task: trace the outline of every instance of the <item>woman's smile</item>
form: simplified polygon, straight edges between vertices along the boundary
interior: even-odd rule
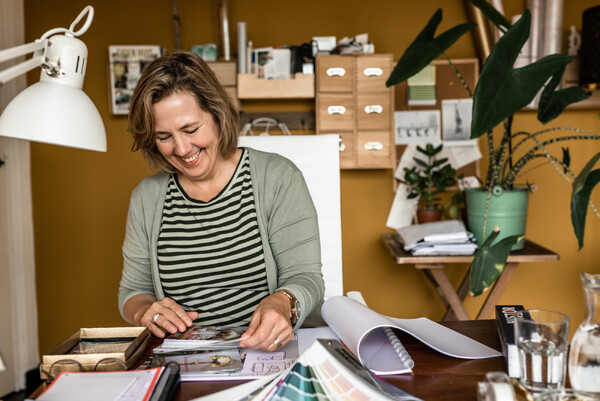
[[[182,159],[187,166],[193,166],[195,163],[199,158],[201,150],[200,150],[191,156],[186,158],[182,158]]]
[[[163,156],[180,174],[193,181],[204,181],[213,178],[217,165],[222,161],[218,151],[219,140],[217,135],[218,127],[211,114],[201,109],[193,95],[186,92],[177,92],[154,104],[153,111],[156,127],[155,131],[157,148]]]

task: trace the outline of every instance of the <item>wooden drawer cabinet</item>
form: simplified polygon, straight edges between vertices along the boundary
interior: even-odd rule
[[[381,168],[381,166],[388,163],[393,154],[392,152],[395,147],[391,143],[388,131],[358,131],[356,141],[358,165],[364,168]]]
[[[343,169],[349,169],[355,167],[355,149],[354,132],[347,132],[339,131],[337,132],[340,136],[340,167]]]
[[[356,64],[357,90],[362,93],[367,92],[380,92],[387,89],[385,86],[385,82],[390,75],[393,67],[393,64],[391,55],[373,55],[369,56],[357,57]]]
[[[337,93],[341,92],[350,93],[354,92],[354,61],[352,57],[338,56],[323,56],[317,66],[317,91],[324,93]]]
[[[323,94],[318,105],[317,117],[318,115],[318,124],[324,131],[341,130],[348,130],[353,124],[356,118],[355,115],[355,104],[353,96],[350,94]]]
[[[385,87],[385,82],[389,76],[393,67],[392,55],[346,55],[318,56],[316,62],[316,112],[317,134],[337,134],[341,136],[340,153],[340,166],[345,169],[358,169],[393,168],[395,163],[395,147],[393,143],[394,115],[393,89]]]
[[[390,97],[383,96],[379,93],[359,94],[356,96],[357,114],[357,128],[360,130],[367,130],[371,129],[378,130],[384,130],[390,128],[390,120],[393,116],[393,112]]]

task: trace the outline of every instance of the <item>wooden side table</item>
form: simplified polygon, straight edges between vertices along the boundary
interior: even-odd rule
[[[415,268],[423,271],[428,279],[433,283],[447,310],[442,320],[471,320],[463,305],[463,301],[468,293],[470,269],[466,274],[457,291],[453,287],[444,270],[447,264],[471,263],[474,256],[447,255],[425,256],[416,256],[404,250],[398,234],[382,234],[382,240],[394,258],[397,264],[413,264]],[[498,301],[519,263],[557,261],[560,256],[554,252],[526,239],[523,250],[511,252],[503,272],[489,291],[485,301],[477,315],[477,319],[485,319],[490,317]]]

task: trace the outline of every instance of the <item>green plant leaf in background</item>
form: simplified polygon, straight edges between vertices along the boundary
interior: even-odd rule
[[[590,96],[583,89],[577,86],[567,88],[559,90],[555,90],[560,83],[566,67],[564,67],[556,73],[545,87],[540,97],[538,108],[538,112],[537,119],[544,124],[559,116],[566,107],[570,104],[587,99]]]
[[[389,87],[406,80],[420,71],[452,45],[464,34],[476,26],[474,23],[466,23],[458,25],[448,30],[434,38],[435,31],[442,20],[442,10],[438,9],[431,18],[425,27],[406,50],[400,59],[386,82],[386,86]]]
[[[500,39],[494,47],[483,67],[473,98],[473,113],[471,129],[471,139],[476,139],[499,124],[507,118],[530,103],[549,78],[571,61],[571,57],[563,54],[557,54],[549,55],[533,63],[518,69],[513,69],[514,63],[529,35],[531,15],[529,10],[525,10],[522,16]]]
[[[516,235],[507,237],[503,239],[496,244],[491,245],[499,234],[500,230],[496,225],[493,230],[476,252],[470,271],[470,296],[479,296],[489,288],[501,274],[505,266],[512,247],[524,237]]]
[[[600,181],[600,169],[596,170],[591,170],[600,158],[600,153],[597,153],[584,167],[581,172],[572,183],[571,212],[571,219],[575,235],[577,237],[579,249],[583,247],[584,243],[585,221],[587,214],[587,210],[590,197],[592,190]]]
[[[469,0],[473,5],[480,9],[483,14],[497,27],[504,32],[511,26],[510,22],[491,5],[488,1],[484,0]]]

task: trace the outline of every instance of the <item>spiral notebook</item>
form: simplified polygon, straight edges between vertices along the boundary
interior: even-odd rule
[[[477,359],[500,356],[501,353],[468,337],[426,318],[406,319],[399,319],[385,316],[377,313],[359,302],[344,296],[336,296],[328,299],[324,304],[321,311],[324,319],[333,331],[355,355],[363,365],[374,373],[380,375],[398,374],[411,372],[414,366],[414,362],[394,332],[394,329],[403,331],[413,336],[435,350],[453,357],[467,359]]]

